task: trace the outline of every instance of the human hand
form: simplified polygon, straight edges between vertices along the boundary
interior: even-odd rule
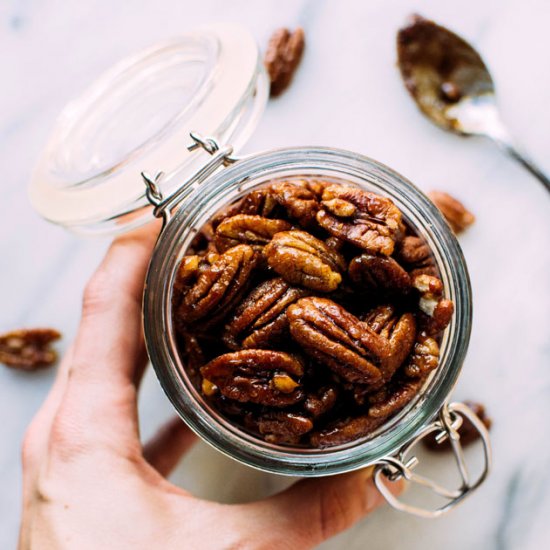
[[[189,548],[196,549],[259,548],[311,548],[352,525],[383,502],[372,481],[371,469],[330,477],[302,480],[278,494],[254,503],[227,505],[201,500],[169,482],[165,477],[194,442],[195,437],[179,418],[168,423],[151,442],[143,446],[140,441],[137,408],[138,387],[147,361],[141,323],[141,303],[145,274],[157,233],[149,227],[116,239],[85,290],[80,327],[74,344],[62,361],[52,390],[28,429],[23,446],[23,509],[19,549],[92,549]],[[400,492],[401,484],[391,484],[392,492]]]

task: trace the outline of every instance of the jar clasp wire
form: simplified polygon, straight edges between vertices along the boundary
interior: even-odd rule
[[[378,461],[374,471],[374,481],[377,488],[391,506],[399,510],[424,518],[436,518],[448,512],[459,504],[482,484],[490,472],[492,459],[489,434],[484,424],[470,408],[462,403],[443,404],[438,419],[425,427],[408,443],[395,454]],[[451,444],[451,448],[461,480],[461,485],[456,489],[449,489],[426,477],[412,472],[419,462],[416,456],[409,456],[410,452],[420,441],[428,436],[434,437],[438,445],[448,439]],[[384,477],[392,481],[403,479],[409,482],[424,486],[446,500],[445,504],[435,509],[429,509],[412,505],[401,501],[391,493],[383,481]],[[483,448],[483,467],[478,476],[472,480],[468,470],[458,430],[464,419],[468,420],[479,433]]]
[[[191,132],[190,135],[193,141],[187,148],[190,152],[201,148],[210,154],[211,158],[188,179],[171,194],[165,197],[161,190],[161,183],[165,176],[164,172],[160,171],[153,176],[145,172],[141,172],[141,176],[146,186],[146,197],[150,204],[154,207],[153,212],[154,216],[163,218],[163,228],[170,221],[174,207],[187,195],[194,184],[201,182],[221,166],[228,166],[236,162],[238,158],[232,155],[233,147],[229,145],[221,146],[214,137],[205,137],[195,132]]]

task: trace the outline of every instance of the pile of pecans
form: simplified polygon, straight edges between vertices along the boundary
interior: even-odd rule
[[[193,382],[213,407],[245,430],[275,444],[320,448],[338,445],[367,436],[416,397],[431,371],[438,367],[440,335],[452,319],[453,303],[443,298],[444,288],[428,245],[405,224],[400,211],[391,200],[347,183],[307,178],[272,181],[250,193],[218,214],[203,228],[181,261],[173,288],[173,321],[178,337],[179,353]]]

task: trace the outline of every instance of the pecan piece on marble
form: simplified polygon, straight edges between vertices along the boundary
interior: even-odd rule
[[[268,443],[279,444],[295,445],[299,443],[302,436],[313,429],[313,423],[311,419],[300,414],[284,411],[272,411],[256,417],[250,414],[244,417],[245,426],[260,433]]]
[[[432,191],[427,194],[435,205],[441,212],[455,234],[459,234],[475,222],[475,216],[459,201],[447,193],[439,191]]]
[[[370,405],[368,415],[374,418],[381,418],[385,419],[393,415],[406,406],[420,391],[426,378],[410,379],[403,379],[395,381],[369,397],[369,401]]]
[[[389,256],[393,253],[396,241],[400,238],[404,230],[401,213],[391,200],[358,188],[341,185],[331,185],[324,190],[320,209],[317,215],[317,222],[331,234],[347,241],[370,253]]]
[[[280,94],[288,87],[299,64],[303,53],[305,41],[303,28],[299,27],[292,33],[286,28],[281,28],[275,31],[271,37],[264,58],[264,64],[269,75],[271,84],[270,91],[271,96],[276,96]]]
[[[284,352],[255,349],[249,349],[220,355],[201,368],[201,373],[203,377],[218,388],[221,394],[227,398],[240,402],[247,402],[277,407],[283,407],[295,404],[304,398],[300,380],[304,373],[303,365],[296,357]]]
[[[240,244],[247,244],[255,248],[260,249],[271,240],[274,235],[279,232],[286,231],[291,229],[291,225],[284,220],[267,218],[255,215],[237,214],[222,221],[217,227],[215,233],[215,243],[219,252],[224,252],[229,249]]]
[[[38,328],[36,329],[22,329],[11,331],[0,336],[0,362],[11,368],[28,371],[31,371],[51,366],[57,359],[57,352],[51,348],[51,343],[61,338],[61,334],[57,330],[48,328]]]
[[[177,315],[181,321],[189,323],[203,320],[211,324],[220,320],[235,305],[247,288],[252,273],[259,261],[259,257],[252,247],[245,245],[239,245],[226,251],[200,273],[194,285],[189,288],[177,310]]]
[[[467,418],[463,417],[463,421],[458,430],[460,437],[460,444],[464,447],[469,445],[476,441],[480,438],[480,434],[471,422]],[[443,451],[451,451],[452,447],[448,437],[439,443],[436,438],[436,433],[423,439],[424,444],[429,450],[438,452]],[[487,416],[486,410],[483,404],[470,401],[464,401],[464,404],[468,406],[479,418],[485,426],[488,431],[492,426],[492,422],[491,418]]]
[[[349,265],[348,270],[350,278],[357,288],[373,291],[381,291],[405,294],[411,289],[411,279],[409,275],[393,258],[373,255],[369,254],[363,254],[352,259]]]
[[[335,405],[338,398],[338,391],[336,387],[327,386],[329,387],[322,387],[313,392],[307,394],[304,404],[304,409],[314,418],[318,418],[331,410]]]
[[[385,382],[389,381],[395,373],[401,366],[409,355],[415,343],[416,335],[416,323],[413,314],[409,313],[405,313],[401,315],[397,315],[395,308],[391,305],[383,305],[376,308],[369,313],[365,320],[371,329],[385,338],[388,342],[390,350],[390,354],[381,361],[380,368]]]
[[[297,184],[285,180],[271,185],[270,190],[274,200],[284,208],[289,217],[295,220],[303,227],[311,227],[315,221],[317,212],[319,208],[319,202],[314,192],[306,186]]]
[[[232,318],[225,328],[223,339],[227,346],[232,349],[249,348],[271,348],[288,330],[288,321],[286,315],[286,308],[297,300],[307,295],[306,290],[293,287],[282,278],[277,278],[263,282],[250,293],[237,308]]]
[[[330,300],[317,297],[312,297],[299,300],[287,309],[287,316],[289,320],[291,336],[307,353],[350,383],[377,384],[382,380],[382,374],[379,367],[382,360],[390,355],[389,343],[369,328],[367,324],[362,322],[338,304]]]
[[[264,254],[270,267],[288,282],[321,292],[330,292],[336,289],[342,280],[341,274],[346,267],[344,258],[337,252],[329,247],[322,241],[305,232],[293,230],[277,233],[264,249]]]
[[[438,273],[430,248],[424,240],[416,236],[407,236],[402,239],[397,248],[395,256],[398,262],[404,266],[408,271],[411,277],[423,274],[437,277]]]
[[[340,420],[330,424],[321,430],[312,433],[310,437],[310,442],[313,447],[323,448],[330,447],[347,443],[368,435],[378,428],[384,422],[385,418],[376,418],[366,415],[362,415],[356,417]]]
[[[439,346],[436,340],[428,336],[424,333],[419,333],[412,352],[403,370],[404,375],[410,378],[422,378],[437,367],[439,363]]]

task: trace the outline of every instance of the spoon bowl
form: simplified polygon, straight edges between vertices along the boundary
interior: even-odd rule
[[[397,35],[398,63],[405,86],[421,111],[433,122],[443,129],[463,135],[482,135],[493,139],[506,153],[519,162],[550,190],[550,180],[525,154],[521,153],[501,119],[497,107],[494,83],[489,70],[477,51],[463,39],[448,29],[418,15],[413,15]]]

